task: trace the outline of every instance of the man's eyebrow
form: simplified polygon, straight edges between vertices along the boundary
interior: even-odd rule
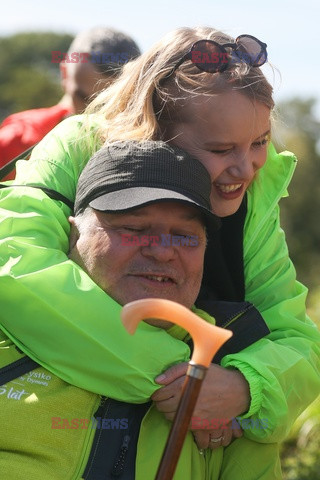
[[[141,217],[148,216],[151,214],[148,212],[146,212],[142,209],[145,207],[140,207],[142,208],[135,209],[131,211],[119,212],[118,215],[123,217],[126,216],[130,216]],[[184,220],[189,220],[191,221],[195,219],[199,219],[202,220],[202,214],[199,210],[199,213],[196,209],[194,212],[184,212],[179,214],[178,218]]]
[[[180,218],[184,220],[188,220],[193,221],[191,220],[197,219],[202,220],[202,216],[201,212],[195,211],[197,212],[191,213],[186,213],[179,216]]]
[[[111,215],[111,218],[115,218],[134,217],[143,217],[147,215],[143,210],[139,209],[135,209],[133,210],[118,212],[108,212],[109,215]]]
[[[139,208],[136,208],[132,210],[121,212],[120,211],[120,215],[125,216],[142,216],[146,215],[144,211],[142,209],[143,207]]]

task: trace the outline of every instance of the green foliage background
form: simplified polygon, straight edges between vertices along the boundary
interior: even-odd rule
[[[23,110],[39,107],[46,107],[54,105],[62,96],[62,90],[60,86],[60,82],[59,65],[51,62],[52,55],[52,51],[59,51],[66,52],[74,36],[67,34],[58,34],[49,32],[47,33],[19,33],[12,36],[0,38],[0,122],[9,114]]]
[[[312,98],[306,99],[295,98],[279,104],[278,117],[274,125],[275,137],[278,151],[284,149],[292,151],[296,154],[298,161],[296,172],[289,187],[289,198],[284,198],[281,203],[282,225],[286,233],[290,254],[297,270],[297,278],[309,287],[308,312],[320,328],[320,182],[320,156],[319,152],[320,142],[320,123],[315,114],[316,100]],[[282,463],[285,480],[320,480],[320,396],[297,420],[287,441],[283,443],[282,454]]]
[[[320,324],[320,172],[320,123],[314,112],[316,100],[312,98],[308,99],[293,98],[279,105],[275,122],[273,139],[278,150],[289,150],[294,152],[299,160],[295,175],[289,188],[290,197],[282,200],[281,205],[283,227],[286,233],[291,257],[296,267],[298,279],[307,285],[310,290],[308,305],[309,312],[313,320]],[[51,63],[51,52],[58,50],[66,52],[73,38],[70,34],[42,33],[19,33],[9,37],[0,38],[0,122],[11,113],[27,109],[54,105],[62,96],[58,64]],[[288,439],[283,445],[282,460],[285,480],[320,480],[320,397],[298,419]]]
[[[282,216],[282,224],[286,233],[290,252],[298,273],[298,278],[312,290],[319,286],[320,248],[320,224],[319,220],[320,204],[320,157],[319,153],[320,141],[320,123],[313,112],[316,104],[315,99],[301,100],[303,99],[295,98],[279,105],[279,119],[275,125],[278,150],[282,150],[284,145],[286,149],[294,152],[298,159],[297,169],[289,187],[290,198],[282,200],[281,206]]]

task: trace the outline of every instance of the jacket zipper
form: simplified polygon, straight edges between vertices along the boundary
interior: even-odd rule
[[[235,321],[239,318],[245,313],[253,307],[252,305],[248,305],[246,308],[240,310],[235,314],[234,314],[228,318],[221,324],[221,328],[226,328]]]
[[[122,475],[125,465],[126,458],[129,446],[130,439],[130,435],[125,435],[123,439],[123,441],[119,451],[118,456],[114,464],[112,471],[112,476],[116,477],[120,477]]]

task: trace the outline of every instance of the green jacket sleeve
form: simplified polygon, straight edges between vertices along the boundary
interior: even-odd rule
[[[80,268],[67,258],[69,226],[67,218],[71,210],[61,202],[52,200],[40,189],[24,186],[1,189],[0,214],[0,263],[1,267],[0,286],[0,324],[2,329],[27,355],[64,380],[79,387],[120,400],[140,403],[146,401],[159,386],[153,381],[156,376],[173,364],[188,360],[190,352],[188,346],[181,341],[170,336],[165,331],[150,326],[142,322],[134,336],[129,336],[119,320],[120,306],[105,294]],[[15,184],[31,184],[44,185],[61,193],[73,201],[76,183],[81,170],[93,152],[94,146],[76,141],[83,131],[81,118],[73,117],[58,125],[35,149],[30,162],[19,162]]]
[[[264,318],[270,330],[269,335],[239,353],[225,357],[222,366],[238,368],[245,376],[249,382],[251,394],[251,404],[249,412],[243,417],[251,417],[251,427],[246,430],[246,434],[249,438],[264,442],[275,442],[283,440],[297,417],[320,393],[320,334],[313,322],[306,316],[305,305],[307,289],[296,280],[295,270],[289,258],[284,232],[280,229],[278,200],[285,193],[294,169],[295,159],[291,154],[277,155],[271,147],[266,168],[248,195],[248,212],[245,228],[244,257],[245,267],[246,300],[254,304]]]

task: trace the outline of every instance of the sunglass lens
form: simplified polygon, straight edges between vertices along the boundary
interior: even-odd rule
[[[267,60],[267,52],[265,47],[259,43],[259,41],[254,38],[249,36],[244,35],[238,38],[237,47],[235,51],[236,56],[242,61],[252,66],[257,67],[263,65]]]
[[[195,43],[191,51],[191,60],[200,70],[212,73],[224,70],[228,66],[229,57],[228,53],[218,44],[212,41],[202,41],[202,40]]]

